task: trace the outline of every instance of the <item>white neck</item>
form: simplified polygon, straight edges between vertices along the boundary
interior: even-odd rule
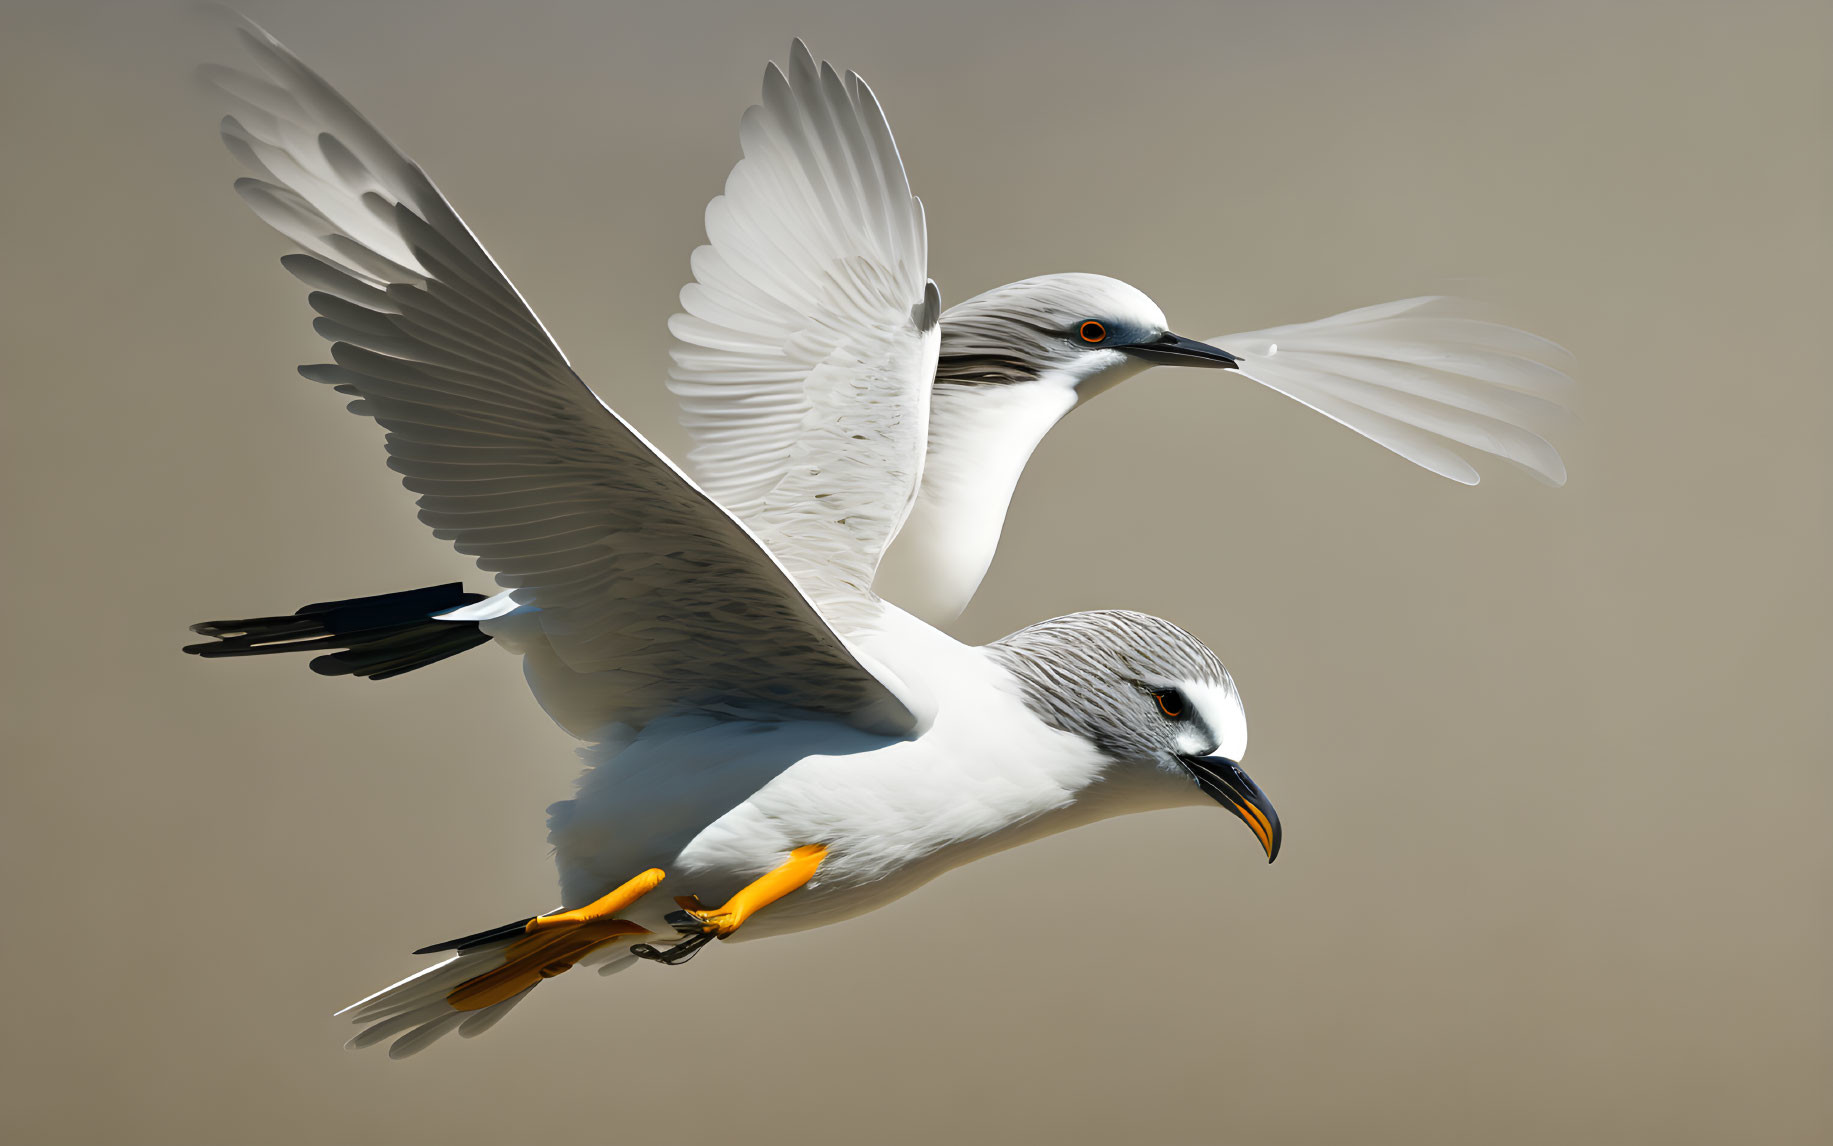
[[[1046,375],[1033,381],[990,385],[940,384],[932,395],[926,465],[916,504],[881,564],[873,587],[881,596],[932,623],[944,623],[958,616],[976,591],[992,560],[1011,498],[1028,459],[1047,432],[1078,403],[1075,380],[1061,375]]]
[[[1030,380],[980,384],[940,380],[932,392],[925,469],[915,506],[875,574],[875,592],[933,625],[955,620],[970,601],[991,564],[1015,488],[1029,458],[1049,430],[1073,408],[1149,367],[1147,362],[1113,349],[1082,354]]]

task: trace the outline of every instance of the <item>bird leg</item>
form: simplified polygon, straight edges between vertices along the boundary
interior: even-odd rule
[[[631,906],[663,881],[665,874],[660,868],[650,868],[584,907],[530,919],[524,930],[531,935],[540,931],[600,922],[611,919]]]
[[[753,914],[807,884],[816,873],[827,851],[826,845],[805,845],[792,850],[783,864],[739,890],[722,906],[716,909],[703,908],[693,896],[677,900],[684,909],[665,916],[668,922],[687,934],[708,934],[718,938],[728,937]]]
[[[680,943],[664,952],[644,943],[633,946],[632,951],[641,957],[671,964],[683,963],[713,939],[728,937],[753,914],[807,884],[816,873],[827,851],[826,845],[804,845],[791,851],[783,864],[742,888],[718,909],[706,909],[693,895],[676,898],[682,909],[665,917],[686,938]]]
[[[458,1011],[478,1010],[506,1000],[541,981],[561,974],[596,949],[622,936],[650,933],[646,927],[616,917],[664,880],[663,870],[651,868],[585,907],[530,919],[524,927],[525,936],[504,950],[504,965],[462,983],[447,994],[446,1002]]]

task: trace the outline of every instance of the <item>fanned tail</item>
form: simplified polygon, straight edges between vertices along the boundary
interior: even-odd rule
[[[1574,384],[1564,371],[1571,357],[1555,343],[1511,327],[1455,313],[1449,299],[1422,297],[1369,307],[1302,324],[1225,336],[1211,341],[1241,358],[1240,373],[1317,411],[1424,468],[1464,484],[1478,484],[1478,470],[1451,446],[1461,446],[1516,463],[1551,485],[1566,481],[1565,464],[1541,431],[1565,424]]]
[[[482,594],[467,592],[456,582],[421,589],[306,605],[289,615],[203,622],[192,626],[192,631],[214,639],[184,647],[185,652],[209,658],[336,650],[313,658],[308,667],[322,675],[351,675],[376,680],[397,676],[461,653],[489,641],[476,621],[440,620],[436,616],[485,599]]]
[[[538,947],[524,932],[525,921],[420,949],[424,952],[454,951],[450,957],[337,1012],[363,1027],[345,1046],[359,1050],[393,1038],[388,1053],[393,1060],[412,1056],[453,1031],[467,1039],[494,1027],[544,979],[571,966],[597,965],[601,974],[611,974],[636,962],[626,942],[603,943],[579,953],[560,943],[548,943],[543,954],[522,949]],[[562,962],[533,965],[554,957]]]

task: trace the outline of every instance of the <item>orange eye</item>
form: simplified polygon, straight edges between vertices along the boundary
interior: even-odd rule
[[[1093,344],[1102,342],[1108,335],[1104,325],[1097,321],[1090,320],[1082,323],[1079,329],[1079,335],[1085,342]]]
[[[1178,719],[1184,716],[1186,711],[1186,703],[1182,694],[1175,690],[1154,691],[1153,696],[1162,713],[1169,718]]]

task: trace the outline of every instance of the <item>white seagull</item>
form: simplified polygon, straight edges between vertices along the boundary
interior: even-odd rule
[[[1018,471],[1047,428],[1081,400],[1156,361],[1241,368],[1421,463],[1465,481],[1475,473],[1415,426],[1561,476],[1550,446],[1502,419],[1543,382],[1539,340],[1484,323],[1418,317],[1417,301],[1230,340],[1230,350],[1169,334],[1160,310],[1134,288],[1094,275],[1057,275],[1000,288],[944,314],[927,270],[925,222],[876,99],[860,78],[817,64],[799,41],[742,121],[743,157],[707,214],[710,244],[695,251],[672,382],[695,440],[690,479],[586,388],[519,294],[423,172],[273,38],[250,24],[239,32],[265,75],[206,69],[236,110],[222,125],[230,150],[257,175],[236,185],[256,213],[304,249],[282,261],[306,285],[335,362],[300,368],[386,427],[389,464],[419,498],[420,517],[506,590],[488,601],[450,586],[309,607],[291,617],[205,624],[207,656],[337,648],[314,667],[385,678],[491,639],[521,654],[536,699],[591,748],[577,795],[549,809],[563,904],[551,912],[424,949],[448,958],[346,1009],[364,1028],[351,1042],[411,1055],[449,1031],[480,1034],[544,980],[579,964],[680,963],[710,941],[799,931],[873,910],[969,860],[1109,815],[1216,800],[1240,818],[1274,859],[1281,829],[1270,801],[1240,767],[1246,714],[1232,679],[1211,650],[1168,621],[1117,610],[1045,620],[983,647],[965,646],[873,592],[892,539],[927,521],[912,570],[950,569],[924,607],[934,616],[958,611],[985,572]],[[981,505],[965,493],[975,480],[989,483]]]

